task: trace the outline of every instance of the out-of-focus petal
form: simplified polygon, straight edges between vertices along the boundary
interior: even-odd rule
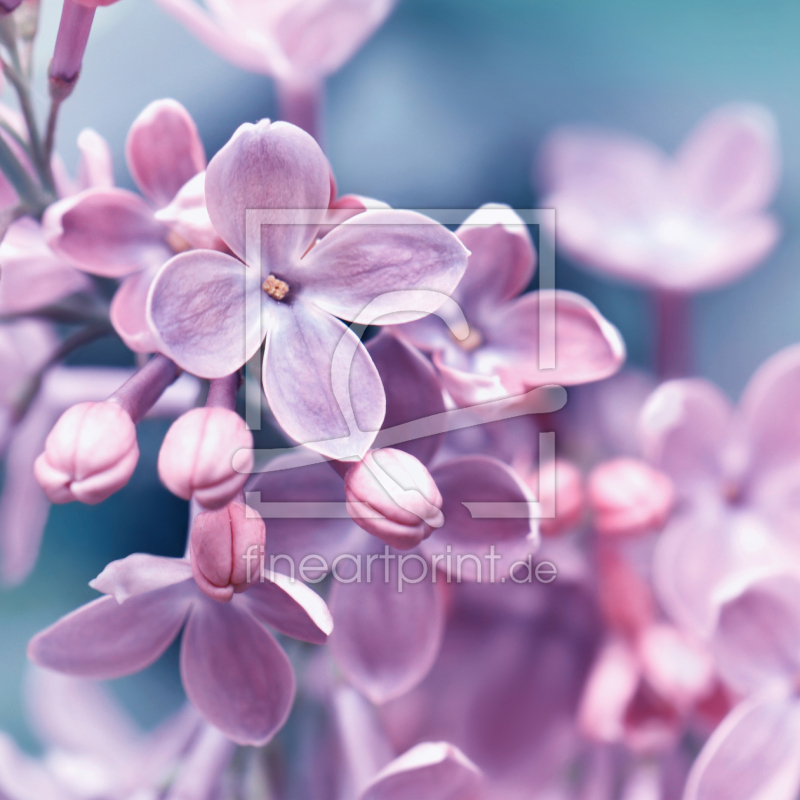
[[[776,191],[779,174],[779,157],[777,128],[774,116],[762,106],[741,104],[724,106],[715,110],[702,120],[687,138],[676,156],[679,179],[691,199],[719,213],[732,215],[761,210],[771,199]]]
[[[268,403],[281,427],[295,440],[329,457],[344,459],[365,455],[383,421],[385,412],[385,396],[378,372],[367,351],[350,329],[337,319],[309,304],[298,302],[291,305],[273,302],[273,317],[268,331],[263,373],[263,384]]]
[[[185,628],[181,648],[181,671],[186,694],[207,720],[238,744],[263,745],[285,724],[295,695],[295,679],[290,662],[274,638],[247,611],[206,599],[194,607]]]
[[[28,657],[39,666],[76,676],[97,679],[115,678],[137,672],[156,661],[175,638],[184,622],[193,596],[188,587],[171,586],[131,598],[121,604],[113,597],[100,598],[72,612],[34,637],[28,647]]]
[[[275,270],[280,278],[291,279],[285,272],[292,263],[296,262],[313,242],[326,213],[330,197],[329,164],[315,140],[299,128],[287,123],[263,120],[255,125],[247,123],[239,127],[230,140],[210,161],[206,174],[205,189],[208,212],[215,229],[235,254],[244,260],[246,253],[246,210],[277,210],[278,217],[263,216],[264,223],[253,231],[254,242],[260,240],[263,278]],[[274,224],[278,219],[284,224]]]
[[[361,794],[359,800],[412,800],[423,797],[427,800],[477,800],[483,796],[483,781],[481,771],[458,748],[446,742],[425,742],[417,745],[389,764]]]
[[[324,600],[315,592],[304,584],[279,573],[265,571],[264,580],[253,579],[251,587],[240,599],[236,598],[235,602],[246,603],[252,614],[268,625],[293,638],[317,644],[325,644],[333,628],[333,620]]]
[[[387,209],[367,211],[339,225],[317,244],[303,260],[298,276],[302,283],[303,296],[338,317],[373,324],[396,324],[412,321],[436,310],[447,300],[461,279],[466,268],[468,252],[458,238],[443,226],[416,212]],[[369,305],[369,318],[359,319]]]
[[[140,553],[135,553],[123,559],[111,562],[103,570],[90,584],[95,590],[114,597],[120,604],[129,598],[189,580],[192,576],[191,565],[187,560]]]
[[[785,693],[777,692],[747,700],[735,707],[717,728],[706,743],[691,769],[682,800],[793,800],[797,795],[800,775],[800,705],[787,697]]]
[[[176,234],[195,248],[204,249],[225,250],[225,245],[211,223],[205,201],[205,170],[192,178],[182,186],[169,204],[155,213],[155,218],[166,225]]]
[[[79,191],[91,188],[112,188],[114,183],[113,161],[110,148],[105,139],[94,130],[86,128],[78,136],[77,143],[80,155],[77,171],[77,186]]]
[[[188,180],[205,169],[206,161],[204,149],[195,124],[188,112],[180,103],[171,99],[153,101],[142,111],[131,126],[126,143],[126,157],[132,176],[143,193],[158,207],[165,207]]]
[[[165,240],[167,228],[153,218],[153,211],[141,197],[122,189],[97,188],[86,190],[73,197],[59,201],[48,208],[42,220],[44,234],[48,244],[56,253],[73,262],[86,272],[107,277],[119,277],[163,263],[172,253]]]
[[[227,255],[212,251],[190,251],[174,257],[163,266],[153,282],[147,302],[147,319],[157,336],[160,350],[189,372],[203,378],[219,378],[230,374],[241,367],[258,350],[262,335],[258,276],[239,261]],[[252,301],[252,308],[246,306]]]
[[[158,351],[158,340],[148,324],[146,313],[148,295],[155,276],[154,270],[147,269],[128,276],[123,280],[115,293],[111,303],[109,314],[114,329],[129,349],[139,353],[149,353]]]
[[[440,585],[434,584],[425,564],[425,577],[416,582],[403,583],[400,592],[398,559],[409,559],[402,564],[402,575],[415,582],[422,574],[424,562],[417,554],[393,554],[387,546],[388,557],[373,555],[383,552],[378,542],[364,551],[374,556],[368,567],[362,554],[362,578],[349,583],[335,581],[331,594],[330,605],[334,620],[334,632],[331,638],[332,653],[342,671],[352,684],[375,703],[382,703],[406,693],[420,682],[432,667],[438,653],[444,628],[444,610],[439,593]],[[346,581],[356,577],[346,563],[338,569]]]

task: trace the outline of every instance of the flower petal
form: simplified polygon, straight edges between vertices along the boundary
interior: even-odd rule
[[[195,124],[188,112],[180,103],[171,99],[153,101],[141,112],[132,125],[126,141],[126,156],[130,171],[140,190],[159,208],[168,205],[183,185],[206,167],[205,152]]]
[[[468,251],[456,236],[440,224],[416,212],[385,209],[366,211],[339,225],[314,246],[304,259],[298,272],[304,297],[337,317],[366,324],[397,324],[417,319],[438,309],[455,289],[466,270]]]
[[[147,318],[158,339],[159,349],[187,371],[204,378],[221,378],[237,370],[255,353],[261,342],[260,293],[258,276],[233,257],[213,251],[200,250],[178,254],[164,265],[153,282],[147,302]],[[255,306],[251,311],[245,306],[249,301]]]
[[[130,598],[192,579],[191,565],[188,560],[140,553],[135,553],[123,559],[110,562],[90,584],[95,590],[114,597],[120,604]]]
[[[284,431],[295,440],[326,456],[339,459],[348,459],[365,455],[380,428],[385,412],[385,396],[378,372],[366,349],[351,330],[340,321],[310,304],[296,302],[290,306],[285,303],[271,303],[274,315],[268,331],[263,374],[264,391],[271,409]]]
[[[324,600],[315,592],[304,584],[280,573],[265,571],[263,580],[258,582],[254,579],[251,587],[243,596],[242,602],[246,602],[252,614],[265,623],[293,638],[316,644],[325,644],[333,628],[333,620]]]
[[[779,178],[779,153],[776,121],[770,112],[762,106],[742,104],[719,107],[704,118],[686,139],[676,157],[679,178],[692,199],[708,208],[723,214],[732,215],[761,210],[774,196]]]
[[[109,312],[110,319],[115,330],[129,349],[139,353],[150,353],[158,351],[158,341],[147,321],[146,309],[148,295],[155,276],[154,270],[148,269],[130,275],[123,280],[114,295]]]
[[[427,800],[477,800],[483,796],[483,781],[481,772],[457,747],[446,742],[424,742],[417,745],[389,764],[361,794],[359,800],[412,800],[423,797]]]
[[[387,429],[408,423],[415,423],[413,437],[394,445],[398,448],[413,455],[425,464],[429,462],[440,446],[444,434],[424,436],[426,418],[446,411],[441,388],[435,372],[428,361],[414,348],[396,336],[384,332],[367,342],[366,347],[379,373],[386,397],[386,412],[382,428]]]
[[[363,551],[370,556],[360,580],[349,583],[335,582],[331,591],[330,604],[334,620],[334,632],[330,639],[333,657],[348,680],[374,703],[382,703],[406,693],[423,679],[435,662],[443,635],[444,613],[439,584],[434,584],[429,573],[420,582],[399,584],[398,555],[374,541]],[[399,558],[414,560],[410,567],[407,561],[401,565],[402,574],[415,581],[422,573],[422,559],[418,555],[403,553]],[[356,576],[344,574],[345,567],[339,567],[346,581]]]
[[[791,800],[796,798],[800,775],[800,704],[778,693],[749,699],[735,707],[717,728],[706,743],[691,770],[683,796],[684,800]]]
[[[112,188],[114,184],[113,161],[110,148],[106,140],[95,131],[88,128],[81,131],[77,140],[80,156],[77,172],[77,185],[79,190],[94,188]]]
[[[255,125],[247,123],[239,127],[230,140],[212,159],[207,168],[205,187],[208,212],[214,227],[233,252],[244,260],[246,253],[246,210],[276,210],[285,212],[279,216],[284,224],[267,223],[260,226],[264,278],[273,271],[280,277],[288,279],[287,271],[314,241],[320,225],[325,217],[330,197],[329,165],[317,143],[309,134],[288,123],[263,120]]]
[[[180,188],[169,205],[156,212],[155,218],[169,227],[171,231],[184,239],[194,248],[225,251],[226,247],[211,223],[205,201],[205,170],[192,178]]]
[[[72,612],[34,637],[28,645],[28,657],[40,666],[75,676],[97,679],[114,678],[134,673],[148,666],[158,659],[176,637],[185,620],[193,595],[194,585],[187,582],[182,586],[170,586],[134,597],[121,604],[113,597],[99,598]]]
[[[250,614],[234,605],[224,605],[208,599],[196,605],[189,616],[183,636],[180,659],[183,682],[187,696],[208,721],[238,744],[264,745],[284,724],[289,714],[295,694],[295,680],[290,662],[272,635],[261,626]]]
[[[97,188],[83,191],[73,197],[62,200],[48,207],[42,222],[45,237],[50,247],[58,254],[70,260],[86,272],[107,277],[121,277],[148,267],[162,264],[172,253],[165,240],[167,228],[153,218],[153,211],[139,196],[122,189]]]

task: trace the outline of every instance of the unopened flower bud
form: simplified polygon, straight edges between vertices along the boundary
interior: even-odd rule
[[[403,451],[386,448],[368,453],[364,460],[351,467],[345,476],[345,490],[349,510],[354,521],[365,530],[388,544],[399,549],[410,549],[429,536],[434,528],[442,527],[444,519],[441,509],[443,501],[435,482],[426,467],[415,457]]]
[[[159,454],[158,469],[161,479],[170,491],[184,499],[193,498],[206,508],[218,509],[230,502],[243,487],[252,464],[253,438],[243,419],[227,408],[207,406],[190,410],[176,420],[166,434]],[[243,451],[236,459],[237,471],[233,465],[234,454]]]
[[[0,16],[3,16],[12,12],[21,4],[22,0],[0,0]]]
[[[259,579],[258,565],[265,542],[265,524],[259,516],[248,517],[246,506],[238,500],[216,510],[203,511],[194,518],[190,536],[190,556],[194,577],[200,589],[210,597],[224,602],[229,600],[234,593],[243,592]]]
[[[635,535],[662,528],[674,503],[674,487],[669,477],[639,460],[628,458],[620,458],[600,464],[590,475],[588,489],[589,501],[595,515],[594,524],[598,533],[605,535]]]
[[[35,476],[50,500],[55,503],[64,503],[76,500],[90,504],[99,503],[124,486],[132,475],[139,457],[135,426],[129,414],[116,401],[84,402],[71,407],[62,415],[46,439],[45,450],[37,459],[34,466]]]
[[[540,518],[540,531],[545,536],[557,536],[576,526],[583,517],[585,502],[583,480],[580,470],[570,462],[562,459],[556,459],[543,465],[541,469],[534,473],[528,484],[539,501],[544,513],[556,515]]]

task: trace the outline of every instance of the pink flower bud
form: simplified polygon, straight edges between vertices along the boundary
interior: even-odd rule
[[[22,0],[0,0],[0,16],[3,16],[12,12],[21,4]]]
[[[158,469],[161,479],[170,491],[184,499],[193,498],[206,508],[218,509],[230,502],[243,487],[253,463],[252,451],[253,439],[243,419],[227,408],[207,406],[190,410],[176,420],[166,434],[159,454]],[[236,463],[242,473],[233,468],[234,455],[242,449],[246,451],[237,457]]]
[[[234,593],[243,592],[259,579],[258,565],[265,542],[265,524],[259,516],[247,517],[244,503],[235,501],[219,509],[201,512],[193,521],[190,537],[190,556],[193,574],[200,589],[210,597],[225,602],[229,601]]]
[[[584,512],[585,498],[582,475],[578,468],[568,461],[560,459],[548,462],[528,480],[528,484],[545,511],[554,509],[555,516],[540,518],[540,530],[543,536],[557,536],[576,526],[581,521]],[[553,487],[555,487],[555,496],[553,496]]]
[[[124,486],[131,477],[139,457],[135,426],[129,414],[115,401],[80,403],[69,408],[59,419],[47,438],[44,451],[36,460],[34,470],[37,480],[53,503],[64,503],[76,500],[90,504],[99,503]]]
[[[634,535],[661,528],[665,523],[674,502],[674,489],[670,478],[638,459],[620,458],[602,464],[595,468],[589,478],[589,501],[595,516],[595,527],[598,533],[605,535]]]
[[[363,460],[349,469],[345,478],[345,490],[349,510],[354,521],[365,530],[388,544],[399,549],[410,549],[429,536],[434,528],[440,527],[445,522],[441,510],[443,500],[435,482],[425,466],[413,456],[403,451],[386,448],[369,452]]]

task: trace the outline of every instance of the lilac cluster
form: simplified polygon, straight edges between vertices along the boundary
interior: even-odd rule
[[[78,174],[70,176],[54,151],[58,113],[77,81],[98,2],[65,0],[49,75],[50,115],[41,135],[31,105],[29,49],[36,27],[38,0],[0,3],[3,71],[19,97],[20,113],[0,106],[0,442],[6,465],[0,508],[0,576],[16,585],[34,568],[50,503],[100,503],[127,484],[138,464],[137,424],[149,414],[174,419],[160,447],[157,473],[168,490],[189,503],[188,539],[182,559],[137,553],[109,564],[90,584],[100,595],[31,639],[30,714],[46,753],[33,759],[0,734],[0,795],[17,800],[205,800],[266,797],[330,800],[553,800],[793,800],[800,789],[800,554],[794,533],[800,514],[800,346],[780,351],[757,371],[736,409],[712,383],[692,377],[688,303],[692,293],[725,285],[755,268],[777,243],[780,227],[769,211],[779,172],[775,124],[763,108],[729,105],[705,118],[673,157],[634,137],[601,131],[559,129],[544,143],[535,172],[544,207],[557,209],[539,232],[540,254],[551,242],[588,269],[648,288],[654,300],[658,353],[656,374],[622,370],[626,347],[617,329],[583,296],[546,286],[532,292],[538,257],[528,224],[510,207],[487,203],[452,230],[416,211],[394,209],[374,198],[338,194],[333,170],[318,142],[323,80],[346,60],[391,11],[391,0],[213,0],[206,9],[189,0],[158,0],[219,55],[277,81],[283,121],[241,125],[209,162],[191,115],[174,99],[151,102],[130,126],[125,157],[138,192],[114,187],[110,148],[95,131],[80,133]],[[186,706],[145,736],[94,682],[134,674],[154,663],[178,637]],[[139,368],[65,367],[66,356],[99,336],[118,336]],[[284,440],[281,450],[258,448],[260,423]]]

